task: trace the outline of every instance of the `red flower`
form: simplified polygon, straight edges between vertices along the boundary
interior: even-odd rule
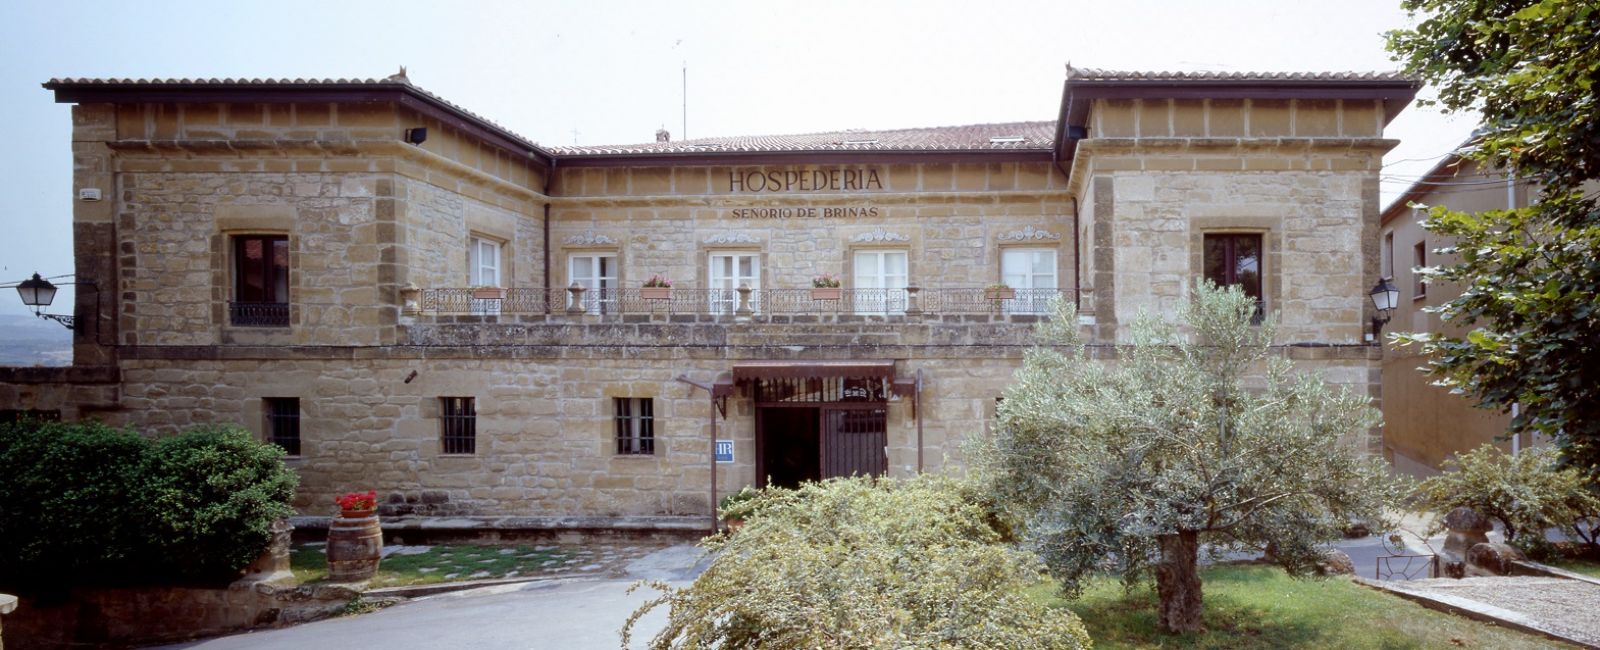
[[[368,510],[375,509],[376,505],[376,495],[375,491],[369,491],[365,492],[352,492],[336,497],[336,502],[342,510]]]

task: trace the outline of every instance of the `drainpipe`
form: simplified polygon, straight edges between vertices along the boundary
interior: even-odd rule
[[[1072,213],[1073,244],[1074,280],[1074,304],[1076,309],[1081,309],[1081,250],[1079,214],[1080,206],[1078,198],[1074,195],[1071,199],[1073,204]],[[1062,167],[1058,146],[1052,150],[1052,159],[1053,167],[1062,174],[1064,181],[1070,181],[1069,171]]]
[[[543,233],[543,287],[546,294],[545,301],[548,305],[549,300],[548,295],[551,288],[550,267],[550,212],[551,206],[549,200],[551,187],[556,170],[557,160],[552,156],[544,185],[544,194],[546,198],[543,208],[543,221],[542,225]]]

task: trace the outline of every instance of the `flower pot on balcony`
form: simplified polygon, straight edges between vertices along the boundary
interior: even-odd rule
[[[668,300],[671,296],[671,287],[642,287],[640,290],[641,294],[641,298],[648,300]]]
[[[493,287],[481,287],[472,289],[472,295],[473,299],[482,300],[504,300],[507,291],[505,288]]]
[[[839,287],[819,287],[810,289],[812,300],[836,300],[840,299],[842,291]]]
[[[989,300],[1005,300],[1014,299],[1016,294],[1016,289],[1009,287],[993,287],[985,289],[985,297]]]

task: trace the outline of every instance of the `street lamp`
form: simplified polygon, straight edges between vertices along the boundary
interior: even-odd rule
[[[55,321],[60,323],[68,329],[73,329],[75,318],[71,315],[62,315],[41,313],[41,308],[49,306],[53,301],[58,288],[35,272],[32,277],[17,284],[16,288],[24,305],[34,308],[34,312],[38,317]]]
[[[1399,298],[1399,290],[1390,282],[1391,278],[1381,278],[1376,285],[1369,291],[1369,296],[1378,312],[1372,319],[1372,329],[1373,341],[1381,343],[1381,332],[1383,325],[1390,321],[1390,315],[1397,305]]]

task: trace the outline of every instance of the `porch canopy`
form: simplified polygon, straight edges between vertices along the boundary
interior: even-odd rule
[[[882,378],[895,395],[912,396],[916,391],[915,378],[895,379],[895,360],[775,360],[771,361],[743,361],[734,363],[732,367],[732,382],[719,382],[713,394],[732,395],[734,385],[759,380],[825,378],[867,379],[872,378]]]

